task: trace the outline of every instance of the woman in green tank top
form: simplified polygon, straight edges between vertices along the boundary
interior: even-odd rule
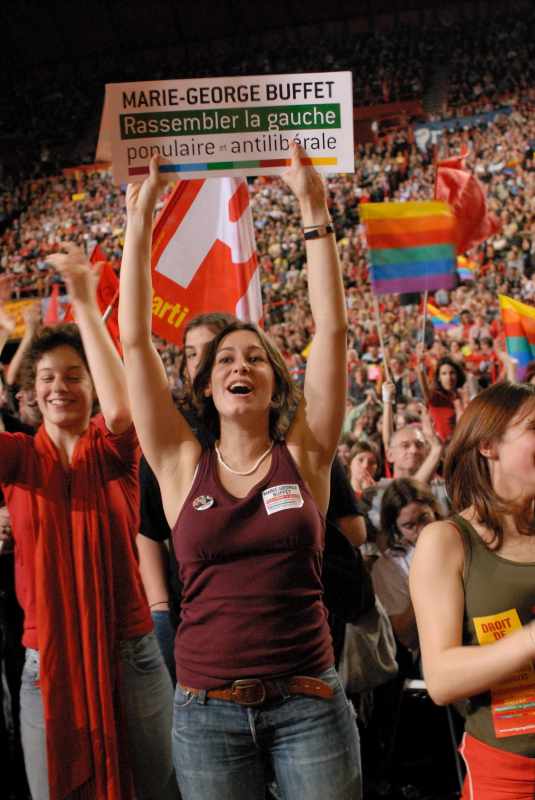
[[[535,387],[502,381],[482,392],[469,404],[454,433],[445,465],[446,487],[456,513],[447,521],[431,523],[420,535],[411,567],[410,586],[418,627],[425,679],[432,699],[441,706],[468,697],[466,733],[460,748],[468,768],[463,797],[491,800],[509,796],[512,790],[516,799],[535,797],[535,546]]]

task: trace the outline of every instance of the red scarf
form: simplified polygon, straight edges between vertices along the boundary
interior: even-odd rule
[[[98,453],[99,431],[91,423],[77,443],[72,458],[70,473],[66,474],[60,462],[58,452],[42,425],[35,438],[36,448],[47,463],[45,484],[35,488],[38,528],[35,559],[36,579],[37,626],[41,665],[41,687],[44,705],[50,798],[60,800],[73,791],[75,797],[96,800],[125,800],[133,797],[130,753],[123,697],[121,664],[116,629],[109,524],[104,476]]]

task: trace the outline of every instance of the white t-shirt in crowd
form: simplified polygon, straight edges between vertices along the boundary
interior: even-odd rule
[[[383,605],[388,616],[392,616],[403,613],[408,607],[411,601],[409,587],[409,570],[414,551],[414,547],[408,543],[406,551],[389,549],[375,563],[372,572],[372,579],[375,592]]]

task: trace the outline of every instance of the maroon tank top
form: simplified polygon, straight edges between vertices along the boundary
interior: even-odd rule
[[[216,454],[213,448],[203,449],[192,487],[173,529],[173,542],[184,584],[180,625],[177,634],[175,653],[178,680],[181,684],[201,689],[212,689],[246,677],[278,677],[284,675],[318,675],[334,663],[326,610],[322,602],[321,570],[325,528],[325,520],[303,482],[285,444],[277,443],[273,448],[269,473],[242,499],[228,493],[219,480]]]

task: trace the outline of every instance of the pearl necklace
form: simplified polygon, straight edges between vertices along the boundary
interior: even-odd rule
[[[267,456],[271,451],[275,442],[273,440],[265,452],[258,460],[253,467],[253,468],[248,471],[244,472],[240,472],[235,470],[231,468],[224,462],[219,450],[218,444],[216,442],[215,449],[217,456],[218,460],[221,465],[230,472],[236,475],[241,476],[248,476],[255,472],[260,464]]]

